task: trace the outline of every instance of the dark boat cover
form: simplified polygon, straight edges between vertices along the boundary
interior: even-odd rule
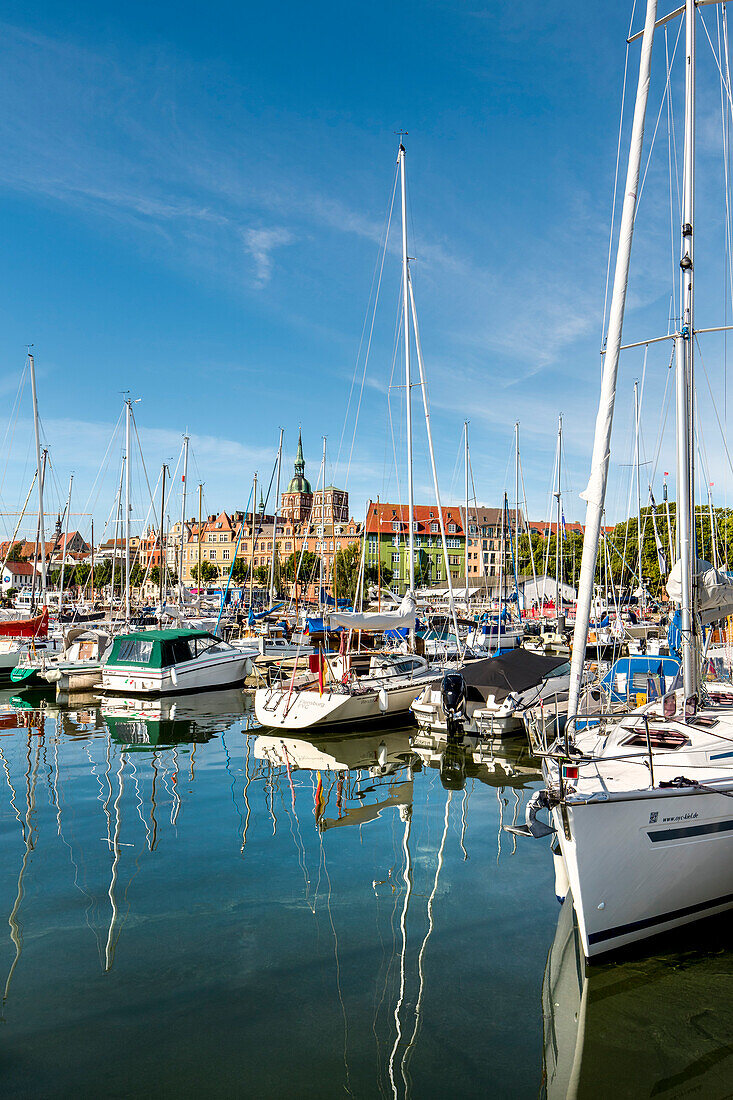
[[[513,692],[520,692],[539,684],[547,675],[567,662],[567,658],[560,656],[545,656],[522,648],[518,648],[504,654],[467,664],[461,670],[466,686],[466,697],[468,702],[486,702],[491,694],[499,703]]]

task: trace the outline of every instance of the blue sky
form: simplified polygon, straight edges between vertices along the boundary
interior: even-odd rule
[[[284,427],[288,476],[301,423],[309,477],[316,481],[323,434],[328,437],[328,479],[347,484],[357,516],[367,496],[404,497],[404,469],[398,487],[392,453],[402,454],[401,390],[390,394],[395,439],[387,416],[400,276],[397,232],[388,248],[358,426],[345,416],[393,181],[398,129],[407,128],[411,251],[443,496],[462,498],[461,437],[463,419],[470,417],[474,476],[479,502],[493,505],[514,488],[510,462],[514,420],[521,421],[525,478],[533,516],[546,514],[559,411],[565,415],[567,518],[581,519],[595,411],[608,237],[629,4],[596,10],[577,1],[559,9],[532,2],[522,5],[433,2],[390,4],[151,5],[132,2],[111,12],[89,3],[23,5],[9,2],[0,38],[0,205],[4,230],[0,285],[0,384],[7,412],[13,403],[28,341],[35,345],[44,433],[54,462],[51,508],[75,471],[78,510],[92,510],[101,524],[112,506],[118,443],[102,479],[94,483],[126,390],[142,399],[135,411],[151,482],[164,460],[175,466],[184,429],[192,435],[191,483],[205,481],[205,509],[244,507],[253,471],[269,479],[280,424]],[[626,329],[628,340],[666,332],[671,276],[665,109],[640,209]],[[699,324],[724,323],[719,94],[710,49],[701,32],[701,84],[710,94],[700,113],[701,209],[710,212],[710,248],[709,293]],[[624,359],[609,510],[615,519],[626,510],[633,379],[641,374],[641,353]],[[0,492],[6,509],[14,511],[26,493],[32,456],[27,391],[9,449],[7,426]],[[645,458],[654,458],[669,352],[649,354],[645,391]],[[416,408],[415,480],[419,500],[432,500],[420,408]],[[664,43],[660,36],[648,129],[653,129],[664,86]],[[668,425],[656,465],[674,469]],[[143,475],[136,471],[136,520],[145,518]],[[723,343],[710,346],[709,368],[720,372]],[[710,455],[710,470],[722,487],[724,465]],[[634,92],[638,53],[629,52]],[[714,39],[716,14],[704,17]]]

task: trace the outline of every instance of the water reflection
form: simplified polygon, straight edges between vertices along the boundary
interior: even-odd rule
[[[548,1100],[589,1097],[703,1097],[708,1100],[731,1097],[733,1086],[733,953],[730,949],[731,917],[718,918],[704,925],[704,949],[690,950],[679,932],[658,941],[660,953],[617,956],[613,961],[587,967],[582,953],[571,898],[562,905],[555,938],[548,957],[542,993],[546,1087]]]
[[[0,700],[0,779],[6,794],[0,805],[0,987],[4,992],[4,1093],[67,1094],[103,1073],[110,1095],[148,1095],[165,1057],[167,1087],[184,1095],[210,1093],[214,1066],[218,1093],[266,1095],[480,1095],[490,1079],[501,1095],[536,1095],[540,1018],[529,1010],[546,952],[548,920],[528,925],[515,915],[516,884],[529,875],[552,900],[551,869],[540,850],[501,841],[501,821],[537,774],[525,750],[463,744],[455,784],[441,765],[447,745],[417,739],[415,728],[306,739],[283,738],[253,727],[250,696],[228,691],[160,701],[78,698],[62,706],[44,699]],[[501,1019],[486,1017],[491,989],[502,991]],[[166,1052],[146,1040],[164,1021]],[[517,973],[496,974],[513,958]],[[521,1059],[507,1057],[512,1046],[525,1052]]]

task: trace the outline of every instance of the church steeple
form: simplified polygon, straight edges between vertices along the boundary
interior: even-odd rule
[[[298,446],[294,466],[294,475],[289,484],[286,491],[288,493],[301,493],[312,494],[311,486],[305,476],[305,462],[303,452],[301,431],[299,430]]]

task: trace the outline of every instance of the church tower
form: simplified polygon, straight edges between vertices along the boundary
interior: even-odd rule
[[[313,501],[313,495],[310,483],[305,476],[305,463],[303,453],[301,432],[299,431],[298,445],[294,467],[294,474],[282,496],[281,511],[282,516],[297,525],[306,521],[310,518]]]

